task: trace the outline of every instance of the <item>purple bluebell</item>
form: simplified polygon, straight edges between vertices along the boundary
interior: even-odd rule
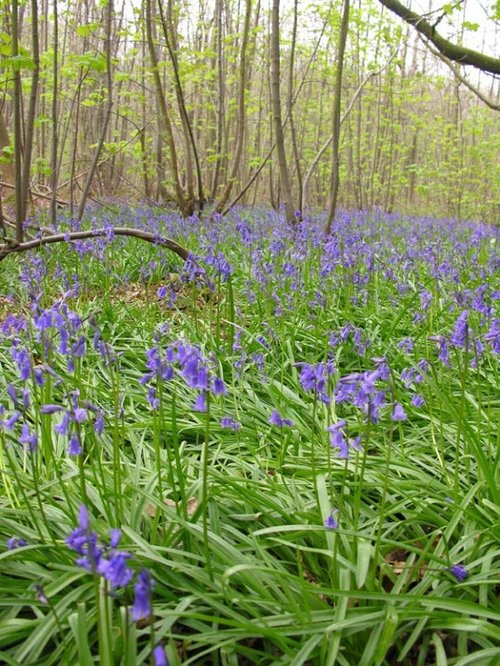
[[[469,574],[467,569],[462,565],[452,565],[449,569],[450,573],[460,582],[462,582],[467,578]]]
[[[36,448],[38,443],[38,437],[36,432],[30,433],[29,427],[27,423],[23,423],[21,430],[21,434],[19,439],[20,443],[26,445],[29,451],[33,452]]]
[[[98,544],[97,534],[90,530],[90,524],[88,511],[86,507],[82,504],[79,511],[78,526],[66,539],[66,544],[79,555],[82,556],[76,560],[77,565],[91,572],[96,572],[98,566],[103,553],[103,547]]]
[[[147,618],[151,615],[151,599],[152,581],[149,572],[144,568],[139,574],[134,589],[135,595],[131,614],[134,621]]]
[[[464,310],[460,315],[457,320],[451,335],[450,340],[451,344],[457,347],[466,348],[467,350],[469,334],[468,315],[469,314],[467,310]]]
[[[77,434],[73,433],[70,438],[68,446],[68,451],[69,455],[76,456],[82,454],[82,448],[80,440]]]
[[[268,421],[271,425],[281,428],[286,427],[291,427],[295,424],[291,419],[283,418],[276,409],[272,411]]]
[[[17,548],[23,547],[28,545],[27,541],[25,539],[17,537],[12,537],[7,540],[7,546],[8,550],[13,550]]]
[[[391,414],[391,420],[394,421],[404,421],[408,418],[401,404],[399,403],[395,403]]]
[[[411,404],[415,407],[419,408],[422,407],[425,403],[425,399],[419,394],[414,394],[412,397]]]
[[[348,448],[348,444],[342,429],[346,426],[346,420],[341,420],[336,423],[332,425],[327,428],[330,434],[330,445],[334,448],[339,448],[338,457],[346,459],[349,458]]]
[[[104,428],[105,424],[104,415],[101,410],[99,410],[95,418],[94,423],[94,430],[97,435],[102,435]]]
[[[86,410],[82,408],[79,407],[74,409],[73,416],[75,422],[79,424],[80,424],[86,421],[88,415]]]
[[[203,412],[207,412],[207,401],[205,392],[203,392],[198,395],[196,400],[193,406],[194,411]]]
[[[229,429],[236,431],[240,430],[241,428],[241,423],[231,417],[222,417],[220,420],[220,424],[222,428]]]
[[[490,345],[492,349],[496,354],[500,354],[500,320],[496,319],[492,321],[489,331],[484,335],[484,340]]]
[[[167,658],[166,653],[163,646],[160,644],[154,648],[153,652],[154,666],[169,666],[169,662]]]
[[[97,573],[101,574],[110,584],[112,588],[125,587],[132,580],[134,573],[132,569],[127,566],[127,561],[132,557],[130,553],[123,551],[113,551],[105,557],[101,558],[97,567]]]
[[[337,529],[339,524],[335,516],[338,512],[338,510],[334,509],[329,516],[325,519],[324,524],[327,529]]]

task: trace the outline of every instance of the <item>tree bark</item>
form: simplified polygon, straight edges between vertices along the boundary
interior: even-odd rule
[[[224,189],[219,201],[216,205],[216,211],[220,213],[223,210],[229,199],[233,185],[239,169],[243,150],[246,127],[246,79],[247,61],[246,57],[250,27],[250,23],[252,4],[252,0],[246,0],[246,8],[243,33],[240,52],[239,84],[238,99],[238,112],[236,130],[236,143],[232,166]]]
[[[328,215],[325,230],[326,235],[330,233],[335,215],[337,204],[340,179],[339,166],[340,130],[342,83],[344,59],[348,31],[350,0],[344,0],[344,4],[339,37],[339,43],[337,57],[337,65],[334,94],[333,109],[333,130],[332,153],[332,171],[330,183],[330,201]]]
[[[283,125],[282,121],[281,112],[280,75],[280,40],[279,31],[280,9],[280,0],[273,0],[272,11],[271,44],[271,93],[276,146],[277,147],[281,189],[282,194],[285,205],[286,220],[292,225],[295,220],[291,184],[285,149]]]

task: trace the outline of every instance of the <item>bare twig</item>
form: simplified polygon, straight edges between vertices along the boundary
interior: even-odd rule
[[[442,60],[451,70],[456,78],[480,99],[485,104],[490,108],[496,111],[500,111],[500,105],[482,93],[481,91],[468,81],[466,77],[462,75],[459,69],[459,66],[456,65],[440,52],[435,49],[433,49],[425,39],[419,35],[420,38],[433,54]]]

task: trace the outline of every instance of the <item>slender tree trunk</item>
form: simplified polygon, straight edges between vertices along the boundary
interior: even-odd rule
[[[338,51],[337,56],[337,67],[335,83],[333,107],[333,130],[332,153],[332,171],[330,183],[330,202],[325,231],[329,235],[334,220],[337,204],[340,179],[339,164],[340,128],[342,83],[344,59],[348,31],[349,19],[349,6],[350,0],[344,0],[343,11],[340,30]]]
[[[153,39],[152,26],[152,0],[145,0],[146,14],[145,20],[146,26],[146,38],[156,90],[157,98],[161,113],[161,119],[166,131],[170,165],[173,178],[177,204],[184,216],[192,214],[192,203],[186,200],[180,178],[177,154],[171,121],[164,89],[159,72],[157,55]],[[161,182],[159,181],[159,195],[162,188]]]
[[[158,0],[158,4],[163,31],[166,44],[172,64],[174,76],[174,86],[182,124],[185,137],[187,172],[188,194],[191,199],[194,195],[193,188],[193,181],[191,155],[191,150],[194,158],[197,180],[197,208],[202,209],[204,205],[204,192],[200,161],[192,126],[187,112],[185,98],[179,73],[179,68],[177,55],[176,51],[177,47],[177,39],[175,38],[174,27],[172,17],[172,5],[171,0],[169,0],[168,7],[167,16],[165,16],[162,4],[162,0]]]
[[[295,56],[297,33],[298,11],[298,0],[294,0],[292,38],[290,49],[289,64],[288,92],[287,97],[287,113],[290,126],[290,132],[295,168],[295,172],[297,181],[299,197],[298,202],[298,208],[301,213],[303,209],[302,184],[302,171],[300,161],[300,157],[297,142],[297,137],[294,119],[293,104],[293,85],[295,78],[294,66],[295,64]]]
[[[58,31],[58,9],[56,0],[53,7],[54,24],[53,25],[53,87],[52,110],[52,135],[51,158],[51,191],[50,214],[52,224],[55,228],[57,220],[57,195],[58,173],[58,40],[59,36]]]
[[[232,167],[224,189],[220,199],[216,206],[217,212],[221,212],[226,205],[229,199],[233,185],[239,169],[243,151],[246,126],[246,112],[247,50],[250,27],[250,23],[252,4],[252,0],[246,0],[246,8],[243,33],[240,52],[239,87],[238,100],[238,110],[236,130],[236,143]]]
[[[113,4],[113,0],[108,0],[106,11],[105,46],[106,60],[106,70],[107,100],[105,114],[103,119],[99,141],[95,151],[93,160],[89,170],[78,209],[77,218],[79,221],[82,219],[85,207],[90,191],[105,140],[113,106],[113,88],[112,65],[112,28],[114,9]]]
[[[223,30],[223,0],[216,0],[215,19],[216,24],[215,33],[217,81],[216,142],[215,151],[216,151],[214,172],[211,187],[211,199],[216,200],[221,171],[223,138],[224,129],[225,105],[224,57]]]
[[[23,213],[22,163],[22,147],[21,104],[21,82],[20,71],[17,63],[13,68],[13,73],[14,95],[13,101],[14,107],[14,143],[15,165],[16,222],[15,234],[16,242],[21,243],[23,239],[23,224],[24,220]],[[19,11],[18,0],[12,0],[12,54],[13,58],[17,58],[19,54]]]
[[[290,178],[285,149],[283,126],[281,112],[280,75],[280,37],[279,33],[280,7],[280,0],[273,0],[272,11],[271,46],[271,92],[275,137],[278,155],[281,191],[285,205],[286,219],[292,225],[295,221],[294,208]]]

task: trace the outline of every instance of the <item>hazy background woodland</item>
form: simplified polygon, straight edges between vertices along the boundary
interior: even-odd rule
[[[19,174],[25,211],[69,205],[72,215],[82,215],[85,199],[170,202],[189,215],[207,202],[222,212],[233,202],[278,206],[283,201],[273,123],[270,1],[258,0],[227,0],[118,2],[85,0],[53,3],[33,0],[25,3],[3,3],[0,34],[1,100],[0,130],[4,212],[8,218],[16,180],[14,152],[16,85],[19,97]],[[500,135],[497,110],[490,107],[500,104],[500,86],[497,78],[454,66],[489,101],[489,106],[456,77],[452,68],[432,53],[415,31],[374,1],[356,0],[351,4],[342,78],[339,159],[339,207],[370,209],[496,221],[500,207]],[[334,96],[343,3],[288,1],[280,9],[280,93],[285,146],[294,204],[299,209],[327,207],[330,188]],[[494,8],[464,2],[453,5],[434,4],[426,10],[439,21],[439,28],[460,43],[472,40],[490,54],[498,51]]]

